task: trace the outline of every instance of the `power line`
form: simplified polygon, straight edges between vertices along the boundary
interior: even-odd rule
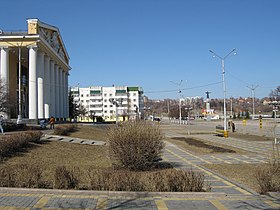
[[[203,85],[191,87],[189,88],[185,88],[179,90],[187,90],[188,90],[200,88],[214,85],[220,84],[223,82],[221,81],[219,82],[211,83]],[[177,92],[178,90],[179,89],[174,89],[170,90],[163,90],[149,91],[145,91],[145,93],[157,93],[172,92]]]

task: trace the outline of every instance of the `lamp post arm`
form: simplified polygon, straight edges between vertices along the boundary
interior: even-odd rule
[[[213,51],[211,50],[208,51],[214,55],[214,57],[217,57],[221,59],[221,60],[224,59]]]
[[[233,49],[223,58],[224,60],[233,53],[236,49],[235,48]]]

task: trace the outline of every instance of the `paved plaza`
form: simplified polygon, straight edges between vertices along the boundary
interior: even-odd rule
[[[163,160],[171,163],[176,168],[184,170],[190,170],[197,171],[204,174],[206,183],[210,184],[211,188],[211,192],[199,193],[187,192],[189,193],[174,193],[164,192],[160,193],[142,192],[123,192],[89,191],[56,190],[0,188],[0,209],[26,209],[30,210],[41,209],[47,210],[56,209],[120,209],[165,210],[170,209],[174,210],[191,209],[199,209],[206,210],[217,209],[221,210],[230,209],[280,209],[280,194],[260,195],[252,190],[240,184],[230,180],[204,167],[205,164],[237,164],[241,163],[248,164],[254,164],[265,163],[269,161],[268,153],[271,152],[271,142],[265,141],[246,141],[230,137],[226,139],[212,134],[197,134],[191,134],[192,137],[208,141],[241,149],[248,152],[248,154],[234,154],[230,153],[222,154],[210,154],[198,155],[166,141],[166,146],[163,155]],[[186,125],[167,125],[170,129],[164,129],[164,133],[166,137],[186,137]],[[56,141],[65,141],[71,143],[80,143],[85,144],[84,140],[47,135],[43,138]],[[91,145],[103,144],[103,142],[94,141],[85,142]],[[204,129],[202,124],[197,127],[193,127],[190,129]]]

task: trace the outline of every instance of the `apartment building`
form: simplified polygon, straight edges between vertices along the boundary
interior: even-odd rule
[[[78,88],[80,87],[71,88],[71,91],[74,97],[74,102],[80,106],[81,108],[85,110],[85,114],[78,117],[78,121],[96,121],[115,122],[116,120],[121,121],[133,120],[137,118],[143,118],[144,114],[143,91],[141,87],[116,86],[108,87],[96,86],[92,86],[87,88]]]

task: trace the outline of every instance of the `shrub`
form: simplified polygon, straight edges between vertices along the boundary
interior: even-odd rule
[[[109,146],[111,158],[116,160],[122,167],[134,170],[146,170],[152,167],[154,163],[160,160],[161,153],[164,147],[164,144],[162,140],[162,135],[160,130],[158,126],[154,126],[146,122],[135,121],[133,122],[124,123],[122,126],[117,127],[113,127],[109,130],[108,134]]]
[[[152,172],[138,172],[125,170],[121,171],[111,170],[104,170],[96,169],[98,170],[90,169],[88,172],[89,183],[88,184],[88,189],[95,190],[125,191],[138,191],[167,192],[188,192],[186,191],[199,192],[204,191],[204,176],[200,173],[196,173],[192,171],[186,171],[171,169],[163,170]]]
[[[66,125],[62,125],[56,126],[54,130],[54,134],[59,135],[67,135],[71,132],[73,132],[77,130],[77,125],[75,124],[70,124]]]
[[[78,180],[79,174],[79,169],[74,167],[75,168],[67,168],[64,166],[60,166],[55,169],[54,180],[53,184],[54,188],[59,189],[78,189],[79,187],[79,178]]]
[[[18,164],[10,166],[6,166],[0,169],[0,186],[3,187],[18,187],[37,188],[44,187],[45,183],[42,178],[42,171],[40,167],[38,166],[23,164]]]
[[[42,134],[40,131],[31,131],[27,132],[24,132],[16,134],[10,136],[6,136],[1,139],[0,144],[0,158],[11,155],[22,148],[28,146],[29,142],[39,142],[40,138]]]
[[[280,192],[280,158],[279,149],[278,145],[273,144],[272,153],[270,154],[271,158],[269,163],[257,169],[255,175],[259,189],[259,193],[263,194],[267,192]]]

